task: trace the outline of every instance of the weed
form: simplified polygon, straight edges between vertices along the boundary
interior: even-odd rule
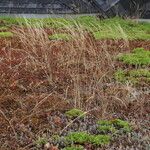
[[[73,118],[79,117],[83,118],[85,115],[83,111],[82,110],[76,109],[75,108],[68,111],[65,113],[68,117]]]

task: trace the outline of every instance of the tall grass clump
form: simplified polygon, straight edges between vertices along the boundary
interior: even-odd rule
[[[94,108],[101,110],[102,114],[104,114],[115,109],[122,107],[127,107],[130,100],[129,97],[132,91],[125,89],[125,85],[114,84],[112,75],[115,69],[113,58],[108,50],[107,40],[103,40],[100,46],[98,47],[94,38],[92,34],[87,30],[83,24],[78,21],[74,20],[73,27],[62,23],[63,22],[59,23],[63,26],[63,29],[52,29],[44,27],[44,22],[39,22],[34,25],[27,21],[26,20],[27,27],[21,26],[18,28],[14,28],[14,32],[18,39],[21,46],[20,52],[23,53],[24,59],[24,69],[32,74],[37,76],[39,81],[35,84],[30,84],[30,90],[34,91],[34,90],[42,85],[42,89],[44,81],[44,89],[49,92],[53,92],[75,108],[80,108],[84,110],[90,110]],[[51,40],[48,38],[52,35],[59,35],[61,34],[66,34],[71,35],[71,40]],[[124,38],[124,45],[128,46],[128,39],[126,33],[120,25],[118,25],[120,32]],[[94,28],[94,23],[92,27],[90,30],[91,32]],[[99,24],[98,29],[102,28]]]

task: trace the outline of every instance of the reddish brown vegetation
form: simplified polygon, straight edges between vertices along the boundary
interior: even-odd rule
[[[50,41],[41,32],[43,43],[43,47],[39,41],[41,37],[34,38],[30,35],[25,37],[20,38],[16,37],[11,39],[0,39],[0,121],[0,145],[6,146],[9,149],[18,149],[22,147],[26,147],[23,149],[29,149],[32,142],[42,133],[47,130],[50,131],[48,118],[52,112],[58,110],[63,112],[64,111],[75,106],[87,110],[97,108],[91,112],[97,117],[107,117],[111,118],[116,116],[132,118],[138,118],[140,115],[142,120],[147,119],[147,115],[149,112],[149,94],[141,94],[140,96],[134,97],[134,93],[137,90],[132,87],[125,85],[115,83],[113,79],[113,73],[118,66],[117,62],[113,61],[113,59],[118,53],[123,52],[130,51],[135,48],[142,47],[146,49],[150,49],[150,41],[134,40],[135,41],[111,40],[106,40],[96,41],[91,37],[87,35],[84,39],[77,41],[71,41],[67,42],[63,41]],[[60,118],[55,117],[53,121],[61,126],[61,122]]]

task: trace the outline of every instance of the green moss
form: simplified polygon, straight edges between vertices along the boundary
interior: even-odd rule
[[[80,145],[72,145],[74,146],[67,147],[61,150],[84,150],[84,147]]]
[[[85,132],[74,132],[70,134],[65,138],[70,142],[71,142],[75,144],[85,144],[87,143],[95,145],[104,145],[109,143],[111,139],[112,138],[108,135],[92,135]]]
[[[131,130],[132,130],[130,125],[129,122],[121,120],[122,119],[116,119],[112,121],[113,125],[119,130],[121,130],[125,132],[131,132]]]
[[[145,50],[142,48],[136,48],[138,49],[133,49],[135,50],[131,53],[127,54],[123,54],[119,56],[118,55],[118,60],[119,60],[126,64],[133,65],[150,65],[150,51]]]
[[[14,35],[10,32],[0,32],[0,38],[5,38],[12,37]]]
[[[71,35],[63,33],[59,33],[61,34],[54,34],[49,36],[49,39],[52,40],[61,40],[68,41],[72,39]]]
[[[81,118],[85,117],[85,115],[83,111],[78,109],[74,109],[76,108],[72,109],[68,111],[65,113],[68,117],[72,118],[81,117]]]
[[[142,82],[149,83],[150,79],[149,81],[150,77],[150,70],[146,69],[135,69],[127,71],[119,69],[114,75],[115,80],[116,80],[123,83],[128,82],[130,82],[134,84],[140,84]]]
[[[101,120],[96,123],[99,125],[104,126],[108,126],[112,125],[112,122],[109,120]]]
[[[129,71],[129,76],[131,77],[140,78],[138,77],[143,77],[150,78],[150,70],[146,69],[136,69],[138,70],[133,70]]]
[[[115,133],[116,131],[116,130],[112,125],[106,126],[108,125],[102,125],[104,126],[99,126],[98,129],[100,132],[105,133]]]
[[[91,135],[90,138],[90,143],[94,145],[100,146],[101,145],[105,145],[110,143],[111,137],[108,135]]]
[[[6,31],[10,28],[3,26],[0,27],[0,32],[5,31]]]
[[[131,132],[131,128],[130,124],[126,121],[124,121],[120,119],[117,119],[113,120],[107,120],[109,121],[105,120],[98,121],[98,126],[99,124],[98,129],[99,131],[103,133],[116,133],[121,131],[126,132]]]
[[[115,79],[116,80],[120,82],[125,82],[127,80],[126,77],[125,71],[121,69],[120,69],[116,71],[114,75]]]
[[[84,132],[73,132],[69,134],[66,138],[66,140],[73,143],[84,144],[89,142],[90,136],[88,133]]]

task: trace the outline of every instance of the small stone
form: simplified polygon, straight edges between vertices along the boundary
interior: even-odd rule
[[[46,150],[50,150],[51,148],[51,147],[50,143],[46,143],[44,146],[44,149]]]

